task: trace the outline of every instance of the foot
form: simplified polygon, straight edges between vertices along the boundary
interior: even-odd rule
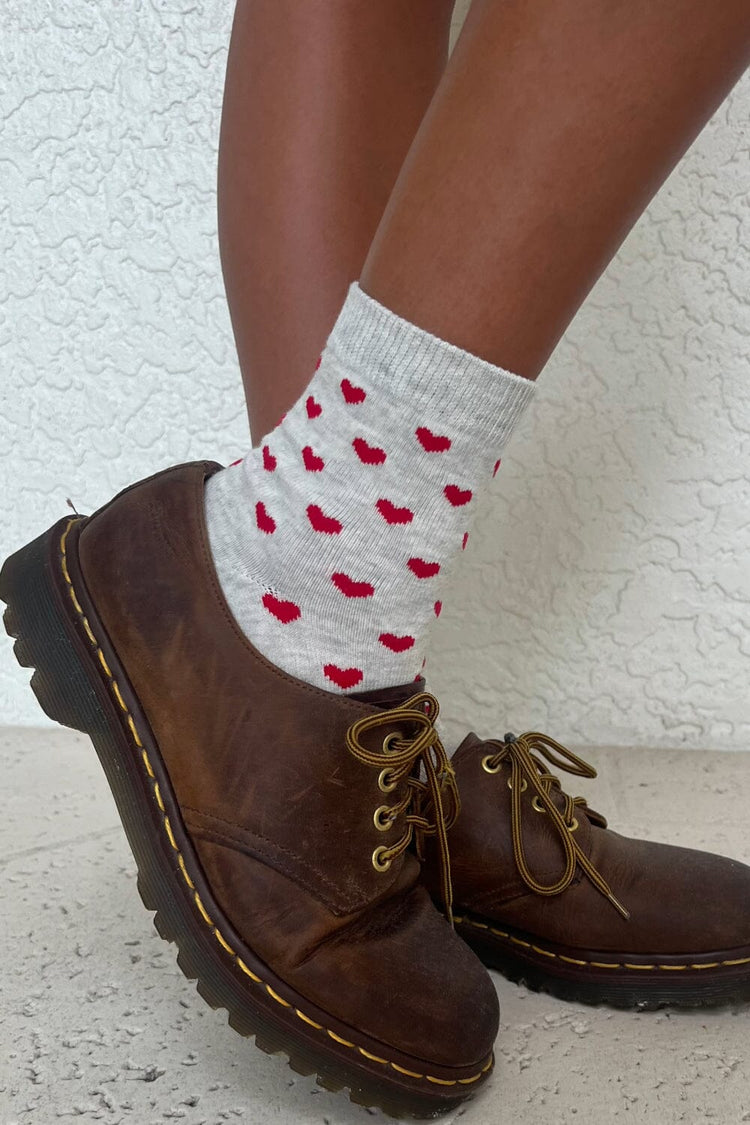
[[[565,999],[629,1008],[690,1007],[750,999],[750,867],[723,857],[684,848],[626,838],[608,829],[606,819],[588,807],[583,797],[570,798],[550,770],[559,769],[584,777],[595,777],[593,768],[550,738],[532,733],[484,741],[470,733],[452,758],[461,798],[461,813],[449,836],[457,930],[488,965],[515,980]],[[437,893],[439,887],[438,855],[430,843],[424,881]]]
[[[413,683],[391,690],[378,702],[327,692],[286,674],[259,654],[238,629],[219,590],[206,538],[203,497],[205,481],[219,466],[198,464],[172,469],[126,490],[91,518],[66,518],[8,560],[0,576],[0,595],[8,604],[5,620],[21,665],[36,668],[31,684],[48,716],[90,734],[108,777],[137,864],[139,891],[162,936],[179,945],[178,964],[211,1006],[227,1008],[231,1025],[269,1052],[284,1051],[297,1072],[316,1075],[327,1089],[349,1088],[352,1100],[393,1113],[430,1116],[453,1107],[476,1090],[489,1075],[498,1017],[495,992],[482,965],[436,910],[419,880],[419,865],[410,848],[414,835],[436,828],[442,838],[451,811],[439,798],[439,773],[450,773],[433,724],[436,703]],[[430,825],[422,813],[428,784],[439,808]]]

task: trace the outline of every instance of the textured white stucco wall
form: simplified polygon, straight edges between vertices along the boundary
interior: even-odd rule
[[[428,670],[456,729],[468,720],[485,732],[533,726],[574,742],[746,748],[750,742],[750,303],[750,158],[747,151],[750,83],[745,78],[640,222],[579,316],[542,380],[536,404],[496,479],[466,554],[461,584],[446,604]],[[215,154],[231,4],[225,0],[37,0],[5,0],[0,18],[0,115],[0,344],[3,364],[0,409],[0,554],[4,555],[60,516],[68,496],[84,512],[130,481],[172,462],[203,455],[232,460],[247,444],[244,410],[220,276],[215,223]],[[4,638],[0,650],[0,722],[42,722]]]

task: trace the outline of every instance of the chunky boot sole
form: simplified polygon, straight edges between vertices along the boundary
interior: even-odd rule
[[[330,1091],[348,1089],[352,1102],[381,1109],[391,1116],[433,1117],[455,1108],[485,1082],[492,1068],[492,1057],[470,1068],[446,1068],[410,1057],[369,1038],[313,1005],[283,982],[243,942],[214,899],[184,825],[158,747],[122,665],[92,606],[78,565],[77,542],[84,518],[65,519],[8,559],[0,572],[0,597],[8,606],[4,616],[6,631],[17,640],[13,649],[20,665],[35,669],[30,684],[49,718],[90,735],[113,794],[138,870],[138,889],[161,937],[178,945],[178,965],[211,1008],[226,1008],[230,1025],[267,1053],[285,1053],[293,1070],[303,1075],[316,1075],[319,1085]]]
[[[505,927],[489,919],[465,914],[454,917],[457,931],[488,968],[495,969],[512,981],[565,1000],[594,1005],[606,1005],[621,1009],[654,1010],[666,1007],[695,1008],[742,1003],[750,1000],[750,947],[692,957],[684,955],[639,955],[623,953],[584,951],[562,947],[538,937]]]

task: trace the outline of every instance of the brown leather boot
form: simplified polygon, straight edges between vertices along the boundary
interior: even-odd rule
[[[590,809],[583,798],[567,796],[549,767],[585,777],[596,777],[595,769],[553,740],[536,732],[485,741],[469,733],[452,759],[461,797],[461,815],[449,834],[457,930],[487,964],[514,980],[565,999],[624,1007],[697,1006],[750,999],[750,866],[694,850],[626,838],[610,830],[604,817]],[[424,880],[435,893],[439,887],[438,854],[429,844]]]
[[[468,1097],[489,1075],[498,1020],[496,993],[483,966],[436,909],[419,881],[419,864],[411,850],[412,837],[434,830],[444,840],[453,777],[434,727],[435,701],[412,682],[375,702],[328,693],[288,676],[261,656],[239,631],[223,599],[211,561],[203,518],[204,480],[220,466],[202,463],[175,468],[128,489],[90,518],[67,518],[7,560],[0,576],[0,595],[8,604],[5,621],[21,665],[36,668],[31,683],[47,715],[91,736],[108,778],[138,867],[139,891],[162,936],[179,946],[178,963],[211,1006],[227,1008],[231,1025],[269,1052],[287,1052],[292,1067],[330,1089],[350,1088],[351,1099],[395,1114],[434,1115]],[[428,791],[432,794],[433,821],[422,815]]]

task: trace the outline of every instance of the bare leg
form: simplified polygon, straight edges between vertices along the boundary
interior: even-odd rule
[[[538,374],[584,297],[647,202],[745,68],[750,58],[750,4],[745,0],[658,0],[560,0],[540,5],[523,0],[476,0],[442,81],[418,133],[374,241],[362,275],[362,288],[409,320],[482,357],[531,378]]]
[[[219,231],[224,276],[255,442],[269,430],[306,385],[345,296],[348,283],[357,278],[405,156],[447,61],[452,0],[238,0],[229,54],[219,157]]]

